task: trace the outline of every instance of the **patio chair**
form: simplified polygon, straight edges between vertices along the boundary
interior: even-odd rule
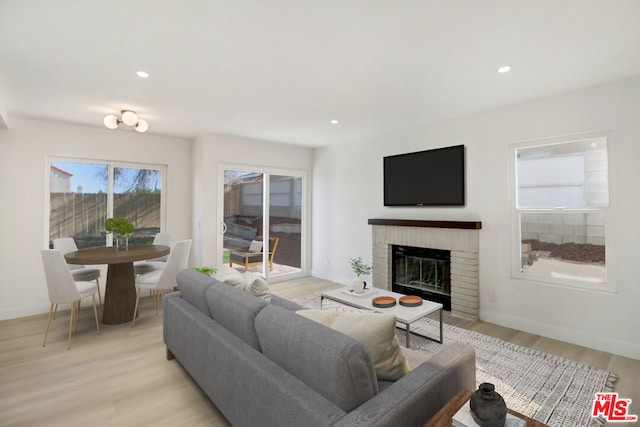
[[[243,265],[246,272],[249,266],[259,265],[263,263],[263,255],[264,245],[259,243],[261,243],[263,238],[258,238],[252,242],[252,244],[247,251],[236,251],[230,253],[229,264],[232,268],[233,264]],[[271,237],[269,240],[269,250],[268,255],[269,267],[269,271],[273,271],[273,260],[278,245],[279,239],[278,237]],[[258,243],[260,248],[259,251],[256,247]]]

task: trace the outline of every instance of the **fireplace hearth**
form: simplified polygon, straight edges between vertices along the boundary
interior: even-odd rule
[[[396,245],[392,245],[392,291],[408,295],[417,295],[424,299],[443,304],[445,310],[451,311],[450,251],[428,248]]]

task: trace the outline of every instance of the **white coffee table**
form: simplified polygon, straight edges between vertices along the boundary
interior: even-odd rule
[[[406,347],[410,349],[410,324],[437,311],[439,312],[439,318],[440,334],[439,339],[424,336],[426,338],[443,344],[443,327],[442,314],[443,306],[442,304],[424,300],[421,305],[413,307],[404,306],[399,304],[399,298],[406,295],[375,288],[367,291],[360,295],[354,293],[346,286],[321,293],[321,309],[323,300],[327,299],[357,308],[370,310],[381,313],[395,314],[397,322],[404,324],[406,332]],[[395,306],[387,308],[381,308],[373,306],[372,299],[381,296],[390,296],[395,298],[397,302]]]

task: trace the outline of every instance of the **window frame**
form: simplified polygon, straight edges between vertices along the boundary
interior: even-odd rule
[[[614,248],[615,222],[611,219],[615,217],[614,171],[612,167],[614,148],[613,133],[609,130],[531,140],[510,144],[509,149],[509,204],[511,236],[511,267],[511,278],[520,281],[576,290],[582,290],[607,293],[617,293],[616,283],[613,266],[615,259]],[[546,207],[518,207],[518,150],[540,146],[555,145],[576,142],[581,140],[605,138],[607,145],[607,170],[608,204],[604,206],[597,206],[582,208]],[[600,213],[604,216],[605,237],[605,257],[606,277],[604,282],[593,282],[566,278],[539,276],[522,271],[522,240],[520,214],[540,214],[565,215]]]
[[[63,156],[46,156],[45,161],[45,191],[44,198],[45,202],[44,235],[44,247],[49,247],[50,237],[50,216],[51,212],[50,197],[51,186],[50,175],[50,170],[52,163],[57,162],[79,163],[107,165],[107,217],[113,217],[114,201],[114,168],[133,168],[158,170],[161,174],[160,215],[160,232],[166,231],[167,195],[167,164],[162,164],[121,161],[91,158],[83,158]],[[106,234],[105,246],[112,246],[113,242],[113,234]]]

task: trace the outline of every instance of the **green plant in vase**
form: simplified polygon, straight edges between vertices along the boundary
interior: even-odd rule
[[[105,231],[108,233],[113,233],[117,250],[128,250],[128,237],[134,232],[134,226],[127,218],[121,217],[116,219],[112,218],[107,218],[105,222]]]
[[[362,293],[366,286],[366,282],[360,277],[370,275],[372,271],[372,266],[365,264],[362,260],[360,256],[356,258],[351,258],[350,262],[352,270],[356,276],[353,283],[353,291],[357,293]]]

